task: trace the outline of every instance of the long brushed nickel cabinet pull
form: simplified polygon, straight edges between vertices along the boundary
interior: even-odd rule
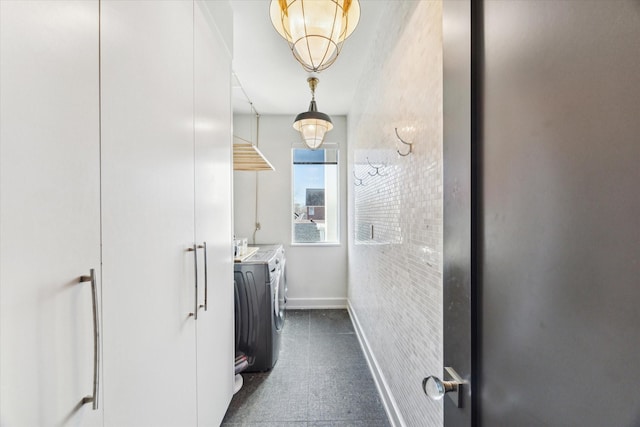
[[[204,253],[204,282],[205,286],[204,291],[204,304],[199,306],[199,308],[203,308],[206,312],[208,308],[208,280],[207,267],[208,263],[207,254],[207,245],[206,241],[202,243],[204,244],[198,246],[198,248],[202,248]]]
[[[197,250],[198,246],[194,243],[193,247],[187,249],[187,251],[194,253],[194,280],[195,288],[194,307],[194,311],[191,313],[189,313],[189,316],[193,316],[196,321],[198,317],[198,275]]]
[[[94,328],[93,332],[94,340],[94,366],[93,385],[92,396],[87,396],[82,399],[82,405],[91,402],[93,411],[98,409],[99,370],[100,357],[99,344],[99,334],[97,288],[96,283],[95,270],[91,268],[89,276],[81,276],[79,281],[80,283],[87,282],[91,282],[93,314],[93,324]]]

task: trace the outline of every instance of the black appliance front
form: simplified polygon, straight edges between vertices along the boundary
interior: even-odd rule
[[[280,344],[280,336],[284,323],[284,309],[286,301],[286,288],[283,278],[284,257],[278,256],[282,250],[280,246],[280,251],[268,248],[262,249],[256,257],[244,262],[235,264],[234,280],[235,302],[235,322],[236,354],[241,353],[246,355],[249,365],[245,372],[263,372],[272,369],[278,359]]]

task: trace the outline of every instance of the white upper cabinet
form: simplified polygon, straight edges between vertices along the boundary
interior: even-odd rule
[[[98,409],[93,411],[91,403],[83,404],[83,398],[93,396],[94,366],[94,326],[91,282],[80,283],[79,278],[95,269],[97,298],[100,281],[100,187],[98,1],[4,1],[0,2],[0,298],[0,426],[102,426],[102,400],[98,398]]]

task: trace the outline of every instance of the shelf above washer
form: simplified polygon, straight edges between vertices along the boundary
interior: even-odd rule
[[[238,263],[246,260],[255,254],[259,249],[259,247],[249,247],[246,253],[240,256],[234,257],[234,262]]]

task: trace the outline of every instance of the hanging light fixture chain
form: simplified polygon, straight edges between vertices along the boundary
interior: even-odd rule
[[[318,78],[314,77],[309,77],[307,80],[309,84],[309,86],[311,90],[312,95],[312,99],[315,99],[315,90],[317,86],[318,82]]]

